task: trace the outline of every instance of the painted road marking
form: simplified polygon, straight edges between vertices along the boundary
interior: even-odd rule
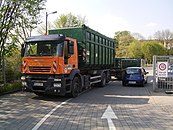
[[[109,105],[103,114],[101,118],[102,119],[107,119],[109,128],[109,130],[116,130],[116,128],[113,123],[112,120],[113,119],[118,119],[118,118],[113,111],[110,105]]]
[[[53,109],[39,121],[32,129],[33,130],[38,130],[38,129],[46,120],[50,115],[54,113],[57,109],[71,100],[73,98],[71,98],[67,100],[58,105]]]

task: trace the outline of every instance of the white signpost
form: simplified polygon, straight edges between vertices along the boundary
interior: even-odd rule
[[[160,77],[168,77],[168,62],[157,62],[157,76]]]

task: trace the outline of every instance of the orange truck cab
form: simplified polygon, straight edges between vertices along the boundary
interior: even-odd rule
[[[61,96],[69,95],[75,98],[81,92],[93,86],[93,84],[101,86],[105,86],[110,80],[110,65],[108,64],[106,65],[101,63],[102,66],[99,67],[99,62],[93,67],[94,61],[91,65],[89,58],[94,58],[90,56],[96,56],[98,60],[98,53],[93,55],[91,51],[87,51],[87,48],[80,46],[76,39],[70,38],[64,35],[60,34],[49,34],[51,35],[33,36],[26,39],[25,44],[22,45],[22,49],[21,53],[22,59],[21,71],[22,75],[21,77],[23,89],[33,92],[38,95],[48,94],[57,95],[63,95]],[[112,60],[111,65],[113,62],[113,56],[109,55],[109,59]],[[107,52],[115,48],[108,47]]]

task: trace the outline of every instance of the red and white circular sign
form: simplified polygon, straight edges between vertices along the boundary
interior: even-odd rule
[[[166,70],[166,64],[165,63],[161,63],[160,65],[159,63],[159,69],[162,71]]]

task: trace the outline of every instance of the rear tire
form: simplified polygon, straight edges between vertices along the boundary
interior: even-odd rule
[[[122,80],[122,84],[123,86],[127,86],[126,82]]]
[[[143,81],[141,85],[143,87],[144,87],[145,81]]]
[[[111,76],[110,71],[107,71],[106,76],[106,83],[109,83],[111,79]]]
[[[101,82],[99,84],[100,87],[104,87],[106,84],[106,76],[104,72],[103,71],[101,78]]]

